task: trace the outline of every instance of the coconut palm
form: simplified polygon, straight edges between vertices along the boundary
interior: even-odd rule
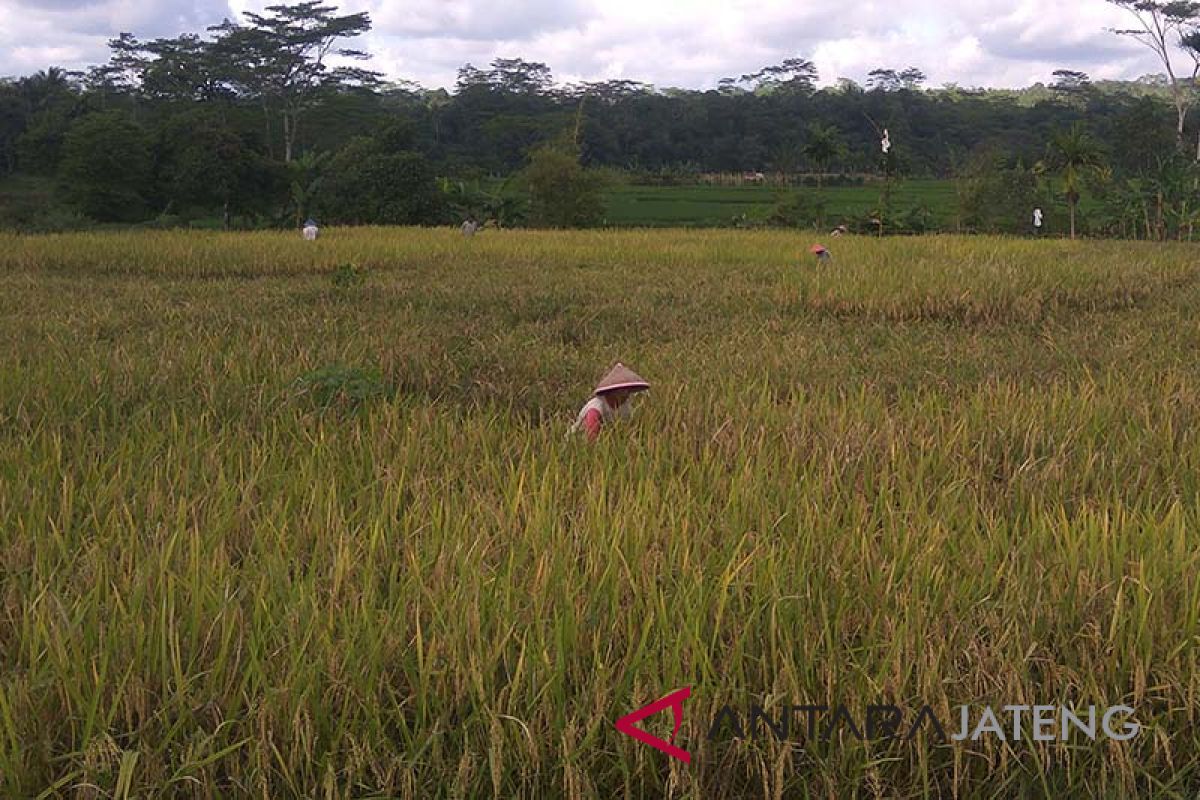
[[[61,68],[52,66],[22,79],[16,83],[30,107],[34,109],[43,109],[48,102],[69,92],[71,88],[71,82],[72,74]]]
[[[1102,175],[1106,167],[1103,153],[1098,144],[1087,134],[1079,123],[1074,123],[1069,130],[1058,132],[1051,140],[1049,151],[1050,166],[1058,172],[1063,182],[1063,193],[1069,207],[1070,233],[1071,240],[1076,238],[1076,209],[1084,186],[1088,179]]]

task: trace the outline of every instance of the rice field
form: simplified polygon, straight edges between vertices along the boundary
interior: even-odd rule
[[[1189,245],[939,237],[835,240],[833,264],[818,267],[795,236],[769,231],[488,232],[468,241],[450,230],[334,229],[312,245],[293,234],[107,233],[0,239],[0,797],[510,798],[1193,797],[1200,791],[1200,501],[1200,273]],[[830,738],[708,735],[720,708],[844,703],[857,716],[872,703],[931,709],[949,726],[961,705],[1129,705],[1143,729],[1130,741],[858,740],[842,726]],[[565,433],[598,376],[620,359],[654,383],[631,418],[589,446]],[[676,743],[692,754],[688,765],[617,732],[615,720],[683,686],[692,688]],[[669,712],[643,724],[662,739],[672,734]]]
[[[763,222],[788,191],[825,204],[825,216],[829,228],[853,218],[869,218],[880,203],[880,186],[876,184],[826,186],[819,190],[813,186],[798,186],[786,191],[774,186],[661,186],[627,185],[618,183],[605,190],[605,223],[620,227],[729,227],[742,217],[751,222]],[[896,189],[893,199],[896,210],[907,210],[922,206],[929,210],[931,223],[944,230],[953,230],[956,223],[956,199],[954,182],[948,179],[916,179],[903,180]],[[1056,215],[1063,218],[1066,212]]]

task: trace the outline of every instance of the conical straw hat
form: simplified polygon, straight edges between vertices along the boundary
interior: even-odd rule
[[[649,390],[650,384],[622,363],[618,362],[601,380],[594,391],[597,395],[621,389],[629,389],[633,391]]]

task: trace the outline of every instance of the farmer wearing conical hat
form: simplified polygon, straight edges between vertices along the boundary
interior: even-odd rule
[[[649,383],[619,361],[602,379],[597,386],[593,396],[582,408],[572,428],[572,432],[585,431],[589,441],[595,441],[603,426],[629,414],[630,408],[628,401],[632,394],[650,389]]]

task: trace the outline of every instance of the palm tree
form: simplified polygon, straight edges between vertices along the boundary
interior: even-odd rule
[[[50,106],[63,99],[71,97],[72,74],[62,68],[51,66],[32,75],[20,79],[16,84],[28,108],[35,111],[45,110]]]
[[[441,139],[441,122],[443,110],[452,103],[448,93],[443,89],[430,91],[425,91],[423,95],[424,104],[432,124],[434,141],[435,145],[440,145]]]
[[[1104,156],[1099,146],[1083,129],[1080,123],[1076,122],[1066,131],[1060,131],[1051,139],[1049,158],[1052,167],[1060,173],[1063,181],[1063,193],[1068,203],[1070,223],[1070,236],[1073,241],[1076,237],[1076,209],[1084,185],[1087,179],[1102,174],[1105,168]]]

